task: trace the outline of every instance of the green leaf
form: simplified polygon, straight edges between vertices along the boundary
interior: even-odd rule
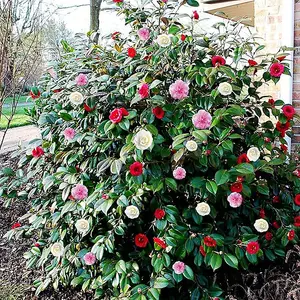
[[[240,173],[244,175],[253,174],[254,174],[254,168],[251,164],[245,163],[241,163],[243,164],[240,164],[235,167],[238,173]]]
[[[220,66],[219,69],[220,71],[226,74],[226,75],[232,79],[235,79],[236,76],[230,67],[226,66]]]
[[[198,1],[196,0],[187,0],[187,4],[194,7],[198,7],[199,5]]]
[[[154,286],[152,287],[159,289],[161,289],[167,287],[169,283],[169,280],[163,277],[157,277],[155,281],[154,282]]]
[[[229,174],[227,170],[219,170],[215,175],[215,180],[217,184],[217,185],[221,185],[227,183],[229,179]]]
[[[184,274],[184,277],[190,280],[193,280],[194,278],[194,273],[192,269],[188,266],[186,264],[184,271],[183,276]]]
[[[224,260],[226,263],[228,265],[234,268],[238,269],[238,261],[236,257],[234,255],[225,253],[224,256]]]
[[[166,178],[165,181],[166,185],[172,189],[172,190],[176,191],[177,189],[177,183],[175,179],[171,178]]]
[[[172,24],[169,29],[169,32],[167,33],[174,35],[175,35],[181,30],[180,27],[173,24]]]
[[[159,290],[154,288],[150,288],[147,293],[147,296],[149,300],[159,300],[160,295],[160,291]]]
[[[210,265],[214,271],[219,268],[221,267],[222,263],[222,258],[219,254],[213,253],[210,260]]]
[[[216,183],[214,181],[210,181],[210,180],[206,182],[206,189],[211,193],[215,195],[217,192],[218,187]]]

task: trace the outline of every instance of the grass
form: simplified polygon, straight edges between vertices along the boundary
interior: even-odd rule
[[[25,114],[25,108],[29,108],[31,106],[28,106],[24,107],[17,107],[13,118],[10,124],[9,128],[24,126],[29,124],[30,117]],[[3,115],[6,115],[7,117],[11,116],[11,107],[4,107],[2,111],[2,115],[0,120],[0,129],[5,129],[7,126],[8,121]]]
[[[19,104],[24,103],[33,103],[31,98],[26,95],[24,96],[20,96],[18,102]],[[11,104],[13,103],[13,99],[15,98],[12,97],[8,97],[4,100],[4,104]]]

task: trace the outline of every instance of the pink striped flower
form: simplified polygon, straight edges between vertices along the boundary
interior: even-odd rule
[[[194,125],[197,129],[206,129],[210,127],[212,119],[212,117],[209,113],[204,110],[200,110],[193,116],[192,121]]]
[[[232,193],[228,196],[227,201],[228,201],[230,206],[234,208],[236,208],[240,206],[241,206],[241,205],[243,201],[242,195],[240,193],[234,192]]]
[[[78,75],[75,79],[76,84],[79,86],[85,86],[88,82],[88,78],[84,73],[83,75],[82,73]]]
[[[185,169],[181,167],[177,167],[173,172],[173,175],[175,179],[180,180],[184,179],[186,176],[186,171]]]
[[[76,132],[73,128],[69,127],[65,129],[63,133],[66,140],[71,140],[75,137],[76,133]]]
[[[174,82],[176,83],[171,84],[170,88],[169,89],[170,94],[172,98],[177,100],[181,100],[187,97],[188,97],[189,91],[189,87],[187,83],[181,80],[178,80]]]
[[[142,28],[138,30],[137,33],[140,39],[144,41],[147,41],[150,37],[150,32],[148,28]]]
[[[176,274],[180,274],[184,273],[185,268],[185,264],[182,262],[180,261],[178,261],[174,263],[172,267],[174,271]]]
[[[91,252],[87,252],[89,253],[85,254],[83,258],[86,265],[93,265],[96,261],[96,257],[94,253]]]
[[[76,200],[81,200],[85,199],[88,195],[88,190],[86,186],[81,184],[76,184],[71,191],[71,193],[72,197]]]

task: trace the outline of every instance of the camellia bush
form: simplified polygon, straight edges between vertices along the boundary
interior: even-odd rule
[[[139,9],[126,1],[113,1],[131,29],[127,38],[117,31],[102,41],[107,46],[95,45],[79,48],[63,43],[66,53],[57,66],[44,76],[38,89],[31,90],[36,104],[30,114],[42,129],[42,139],[32,141],[27,150],[20,151],[21,157],[18,171],[7,168],[1,171],[1,194],[7,206],[15,199],[31,204],[28,213],[17,221],[5,237],[10,238],[30,237],[36,241],[25,255],[28,267],[42,269],[42,275],[34,283],[38,294],[49,286],[76,286],[95,293],[95,298],[108,299],[225,299],[221,284],[228,269],[251,269],[264,262],[283,262],[286,251],[299,242],[300,213],[300,168],[289,155],[285,137],[289,136],[296,117],[294,108],[282,101],[260,93],[261,87],[278,82],[282,76],[289,76],[288,62],[284,48],[275,54],[263,55],[259,53],[263,48],[250,33],[246,34],[239,23],[216,23],[208,34],[197,34],[194,29],[201,25],[197,11],[190,15],[179,15],[177,1],[144,1]],[[196,6],[198,1],[187,1],[191,6]]]

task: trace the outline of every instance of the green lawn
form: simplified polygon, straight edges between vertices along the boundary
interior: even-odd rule
[[[33,103],[31,98],[26,95],[22,96],[21,95],[18,101],[18,103]],[[11,104],[13,101],[13,97],[8,97],[4,100],[4,104]]]
[[[30,117],[26,115],[24,110],[25,108],[29,108],[31,106],[27,106],[25,107],[17,107],[16,111],[11,123],[10,124],[10,128],[22,126],[30,124],[29,123]],[[7,120],[5,117],[1,116],[0,125],[0,129],[2,129],[6,128],[7,124]],[[4,107],[2,111],[2,115],[5,114],[6,116],[10,116],[11,114],[11,108],[9,107]]]

